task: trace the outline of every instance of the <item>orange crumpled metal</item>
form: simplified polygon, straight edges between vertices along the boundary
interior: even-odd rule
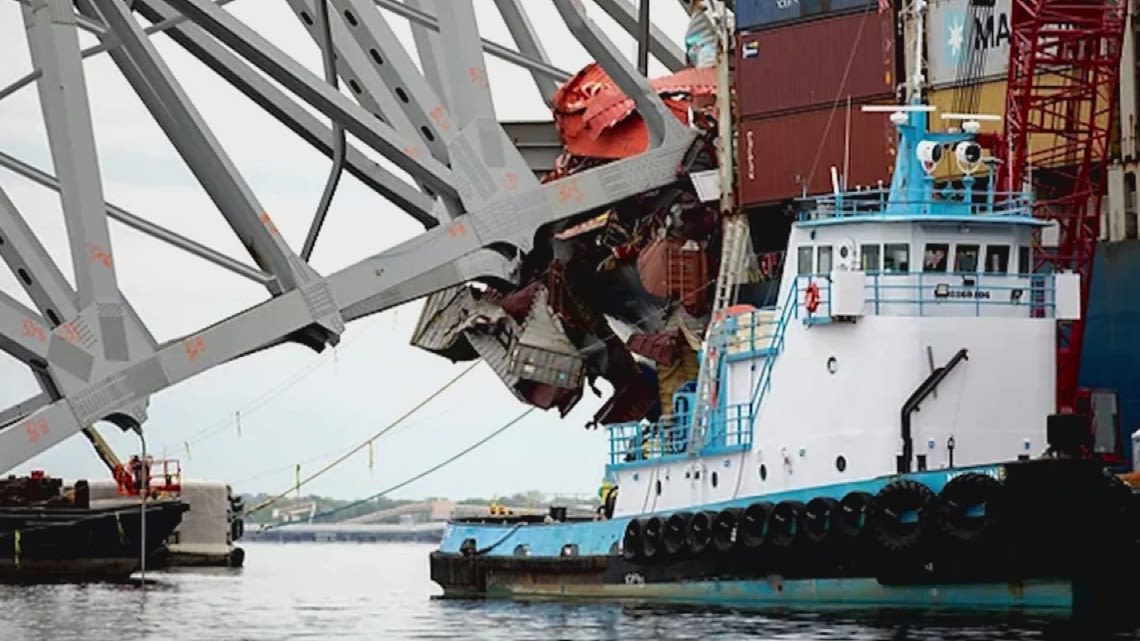
[[[569,153],[578,156],[609,159],[625,158],[645,151],[648,144],[648,133],[642,118],[636,113],[634,101],[626,96],[597,63],[591,63],[558,88],[553,98],[554,119],[564,146]],[[716,71],[711,68],[688,68],[671,75],[650,80],[650,86],[662,99],[665,105],[680,122],[688,124],[689,110],[694,98],[716,96]]]

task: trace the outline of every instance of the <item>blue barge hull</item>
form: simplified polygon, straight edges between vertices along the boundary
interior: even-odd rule
[[[1085,387],[1110,389],[1117,393],[1120,435],[1125,460],[1132,461],[1131,433],[1140,427],[1140,318],[1140,239],[1109,243],[1098,243],[1090,288],[1080,374],[1081,385]]]

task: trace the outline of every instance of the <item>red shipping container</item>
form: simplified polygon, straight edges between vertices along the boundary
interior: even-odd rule
[[[763,204],[802,196],[805,189],[808,197],[832,192],[831,166],[843,175],[846,155],[848,163],[845,185],[849,188],[877,186],[879,179],[888,183],[893,169],[898,134],[886,113],[862,113],[859,104],[852,103],[850,114],[849,153],[845,153],[848,116],[846,105],[834,109],[830,106],[810,111],[743,121],[738,125],[738,182],[741,205]],[[891,104],[894,96],[884,96],[864,103]]]
[[[859,100],[895,91],[896,37],[893,12],[869,11],[816,20],[758,31],[743,31],[738,35],[735,85],[742,119],[819,106],[848,99]]]

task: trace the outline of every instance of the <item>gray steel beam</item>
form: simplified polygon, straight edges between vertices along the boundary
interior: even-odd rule
[[[651,21],[649,0],[640,0],[639,8],[637,36],[638,48],[638,69],[642,75],[648,75],[648,69],[649,47],[651,36],[651,29],[652,25]]]
[[[448,168],[422,151],[418,145],[401,137],[395,131],[325,83],[247,26],[205,0],[169,0],[174,7],[184,13],[217,39],[233,49],[275,80],[326,115],[339,120],[348,132],[378,151],[414,178],[423,181],[439,195],[458,196],[453,176]]]
[[[111,218],[123,224],[190,253],[241,276],[266,285],[273,281],[273,276],[238,261],[228,256],[151,222],[119,207],[109,203],[104,203],[106,214]],[[0,165],[38,184],[57,191],[61,189],[59,181],[53,176],[0,151]]]
[[[522,5],[522,0],[495,0],[497,7],[521,54],[549,65],[549,59],[541,42]],[[530,69],[531,74],[540,95],[545,103],[549,107],[553,106],[552,98],[559,84],[551,77],[535,69]]]
[[[61,271],[38,240],[5,192],[0,187],[0,254],[51,327],[56,326],[75,317],[78,311],[74,292]]]
[[[650,28],[649,50],[666,68],[673,72],[678,71],[687,67],[684,51],[674,43],[670,37],[653,24]],[[637,39],[639,28],[639,20],[636,7],[628,0],[595,0],[596,4],[604,11],[628,33]]]
[[[27,364],[35,364],[46,367],[48,362],[48,347],[52,337],[51,328],[41,316],[4,292],[0,291],[0,350]]]
[[[74,15],[75,24],[80,28],[88,32],[97,36],[103,35],[106,31],[105,26],[85,16],[76,14],[78,15]],[[26,7],[34,7],[33,3],[29,0],[15,0]]]
[[[439,27],[432,18],[435,29],[430,29],[423,24],[414,20],[409,21],[423,74],[446,108],[451,111],[453,103],[448,86],[442,82],[440,62],[446,55],[437,32]],[[424,12],[434,15],[434,0],[405,0],[409,10]]]
[[[439,97],[416,67],[412,59],[384,18],[371,3],[364,0],[329,0],[340,15],[351,16],[356,25],[349,30],[348,36],[357,47],[370,53],[368,63],[380,86],[385,86],[393,95],[410,125],[427,144],[433,157],[442,162],[448,162],[447,144],[456,136],[455,127]]]
[[[30,7],[22,6],[33,64],[43,72],[37,84],[54,164],[62,186],[61,197],[67,228],[78,293],[78,306],[83,308],[96,302],[114,303],[119,298],[109,233],[103,207],[103,196],[86,86],[80,55],[78,35],[71,3],[66,0],[35,0]]]
[[[34,69],[0,91],[0,101],[41,77],[41,70]],[[155,23],[145,29],[144,33],[149,35],[162,32],[187,20],[185,16],[177,14],[174,18]],[[108,46],[101,42],[81,51],[81,58],[85,59],[92,56],[106,51]],[[224,6],[234,0],[217,0],[217,6]]]
[[[496,120],[490,88],[490,82],[481,48],[476,18],[471,0],[449,0],[436,5],[441,40],[448,43],[449,55],[439,62],[449,85],[453,101],[451,112],[461,130],[478,119]]]
[[[544,62],[511,50],[489,40],[481,39],[482,47],[489,54],[532,71],[543,74],[557,81],[564,81],[572,77],[570,73]],[[439,25],[435,17],[408,5],[415,4],[415,0],[407,0],[407,4],[403,4],[395,0],[373,0],[375,4],[407,19],[412,22],[433,30],[438,31]]]
[[[43,393],[15,404],[7,408],[0,412],[0,426],[9,424],[20,419],[52,402],[52,400],[47,393]]]
[[[311,270],[300,262],[273,225],[268,215],[161,58],[126,6],[116,0],[83,0],[81,6],[92,4],[104,22],[114,30],[119,46],[112,48],[109,54],[222,214],[259,267],[273,274],[276,280],[267,286],[275,293],[297,287],[309,280]]]
[[[304,140],[327,156],[332,157],[332,132],[330,127],[322,123],[308,111],[211,37],[197,25],[190,23],[171,27],[168,35],[177,43]],[[346,170],[364,184],[398,206],[427,228],[439,223],[432,213],[433,204],[430,198],[368,158],[350,143],[346,149]],[[171,22],[175,16],[183,17],[162,0],[136,0],[136,9],[149,20]]]

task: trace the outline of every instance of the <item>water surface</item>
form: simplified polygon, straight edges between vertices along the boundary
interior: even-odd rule
[[[0,587],[0,641],[134,641],[138,640],[189,641],[373,640],[428,639],[505,641],[510,640],[655,640],[736,639],[870,641],[950,641],[1011,640],[1086,641],[1140,638],[1140,631],[1127,634],[1093,633],[1054,620],[1011,617],[970,618],[913,614],[844,615],[768,614],[579,603],[460,602],[433,598],[441,592],[428,576],[428,555],[434,546],[414,544],[294,544],[246,543],[246,569],[184,571],[147,575],[156,582],[145,589],[132,585]]]

